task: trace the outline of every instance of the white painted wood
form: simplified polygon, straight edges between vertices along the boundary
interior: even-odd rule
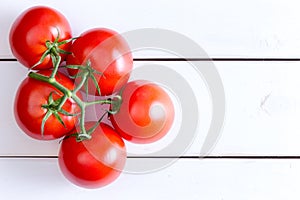
[[[24,9],[36,5],[48,5],[61,11],[69,20],[75,36],[90,28],[99,27],[111,28],[121,33],[143,28],[157,28],[170,30],[183,35],[192,40],[206,51],[209,57],[232,58],[299,58],[300,52],[299,0],[254,0],[250,1],[226,0],[213,0],[165,1],[155,0],[149,1],[127,0],[100,1],[94,0],[77,1],[39,0],[28,1],[0,0],[0,59],[13,57],[9,48],[8,37],[10,27],[13,21]],[[136,174],[124,173],[112,184],[104,188],[96,190],[85,190],[69,183],[60,172],[55,158],[2,158],[0,160],[0,193],[6,199],[18,199],[22,197],[26,199],[146,199],[197,199],[267,200],[296,199],[299,195],[300,159],[179,159],[170,166],[152,173]],[[300,120],[299,62],[214,62],[223,82],[226,98],[226,117],[223,130],[210,155],[253,156],[275,155],[280,156],[298,156],[300,151],[299,118]],[[42,142],[27,137],[16,125],[13,114],[13,103],[17,87],[28,71],[16,62],[0,61],[1,72],[0,88],[2,92],[0,100],[0,156],[56,156],[58,149],[58,141]],[[191,86],[199,104],[199,128],[190,146],[182,155],[189,156],[198,155],[203,144],[212,118],[211,100],[203,78],[198,76],[187,62],[135,62],[135,69],[151,64],[156,64],[166,66],[179,72]],[[178,128],[178,123],[167,137],[155,144],[139,146],[127,143],[128,154],[137,154],[143,156],[167,147],[172,142]],[[133,53],[135,58],[175,57],[163,50],[144,49]],[[130,158],[129,162],[158,163],[164,158]],[[186,57],[200,57],[194,52],[190,52]],[[182,45],[179,41],[174,41],[175,46]],[[174,155],[171,152],[157,156]],[[180,114],[180,107],[176,104],[177,110]],[[152,75],[144,73],[146,78]],[[180,115],[176,119],[180,123]]]
[[[295,199],[299,196],[300,164],[299,160],[230,160],[225,159],[219,160],[213,160],[181,159],[171,166],[162,170],[153,173],[136,175],[123,173],[116,181],[104,188],[93,190],[86,190],[73,185],[66,180],[61,174],[58,168],[57,159],[2,159],[0,161],[0,186],[1,196],[11,199],[17,199],[21,197],[34,200],[39,199],[49,200],[56,199],[103,199],[142,199],[149,200],[156,199],[160,200],[167,199],[173,199],[177,200],[186,199],[205,199],[209,200],[222,199],[228,199],[237,200],[241,199],[250,200],[263,200],[268,199],[279,200],[283,199],[290,200]]]
[[[300,70],[298,62],[214,62],[215,65],[218,70],[224,86],[226,98],[226,117],[223,130],[217,143],[211,154],[214,155],[299,155],[299,145],[300,137],[297,131],[299,129],[300,107],[299,78]],[[6,74],[0,80],[0,87],[4,91],[6,96],[2,96],[0,106],[0,131],[2,139],[0,141],[0,155],[57,155],[58,141],[46,142],[42,142],[31,139],[24,134],[17,126],[14,120],[13,111],[14,96],[18,86],[22,79],[26,76],[27,70],[16,62],[0,62],[0,69],[4,69]],[[135,69],[133,78],[147,78],[151,77],[151,73],[143,74],[136,72],[143,67],[153,64],[164,66],[177,71],[188,81],[196,96],[199,104],[199,127],[194,140],[191,140],[191,145],[183,155],[198,155],[205,139],[212,118],[211,107],[211,100],[203,79],[194,72],[192,66],[185,62],[135,62]],[[159,142],[151,145],[133,145],[128,143],[128,152],[141,155],[167,148],[176,136],[178,128],[177,122],[171,134]],[[166,155],[173,155],[171,152]]]
[[[299,77],[300,70],[298,62],[253,62],[249,63],[243,62],[234,62],[216,63],[215,63],[221,75],[225,89],[226,101],[226,117],[224,129],[221,137],[212,154],[228,154],[232,155],[236,153],[241,154],[276,155],[299,155],[299,143],[300,137],[298,133],[299,127],[300,108]]]
[[[203,0],[191,0],[184,2],[179,0],[171,1],[165,1],[155,0],[146,2],[135,0],[124,1],[120,0],[106,1],[89,0],[76,2],[69,0],[64,1],[52,0],[17,1],[5,0],[1,0],[0,17],[1,21],[0,26],[0,57],[11,57],[8,42],[8,35],[9,29],[15,18],[26,8],[36,5],[46,5],[51,6],[61,11],[69,20],[75,36],[77,36],[85,30],[96,27],[104,27],[113,29],[121,33],[142,28],[159,28],[171,30],[180,33],[193,40],[205,50],[210,57],[299,57],[300,39],[300,28],[298,27],[300,15],[298,11],[300,1],[294,0],[255,0],[249,1],[227,0],[226,1],[218,0],[207,1]],[[136,53],[135,57],[168,57],[175,56],[158,51],[151,52],[148,51]]]

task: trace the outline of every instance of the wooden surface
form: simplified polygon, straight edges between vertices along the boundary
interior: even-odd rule
[[[85,197],[89,199],[210,199],[214,200],[237,199],[270,199],[274,200],[285,199],[297,199],[299,195],[298,191],[300,174],[300,124],[300,79],[300,48],[299,3],[295,0],[276,1],[264,0],[241,1],[233,0],[222,1],[218,0],[161,1],[157,0],[145,2],[135,0],[121,1],[96,1],[89,0],[76,2],[72,1],[15,1],[1,0],[0,15],[0,68],[2,72],[0,86],[3,92],[0,101],[0,195],[6,198],[45,199],[81,199]],[[170,138],[165,139],[160,143],[142,148],[127,143],[130,153],[141,152],[141,157],[129,157],[129,161],[148,162],[157,162],[161,159],[173,159],[172,165],[154,172],[141,174],[125,173],[114,183],[104,188],[96,190],[85,190],[74,186],[64,179],[58,169],[57,162],[58,141],[40,142],[32,139],[23,134],[16,124],[13,115],[13,106],[14,96],[19,84],[28,71],[14,60],[9,48],[8,37],[10,25],[20,12],[29,7],[37,4],[51,6],[61,11],[69,19],[75,36],[92,27],[105,27],[113,29],[121,33],[143,28],[158,28],[170,30],[181,34],[198,44],[207,54],[207,58],[197,57],[192,52],[186,56],[201,64],[212,62],[219,74],[223,83],[226,100],[226,109],[223,129],[214,147],[205,159],[198,158],[212,118],[211,99],[203,78],[195,76],[188,61],[162,51],[152,50],[134,52],[134,69],[149,64],[163,65],[176,70],[187,80],[196,95],[199,109],[199,126],[194,139],[190,141],[190,147],[179,157],[170,153],[166,155],[157,155],[152,158],[144,158],[143,154],[153,148],[159,148],[169,142]]]

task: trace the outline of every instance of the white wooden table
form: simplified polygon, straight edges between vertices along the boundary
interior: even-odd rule
[[[95,0],[75,1],[43,0],[29,1],[1,0],[0,15],[0,67],[1,71],[0,86],[2,90],[0,101],[0,195],[6,199],[71,199],[180,199],[235,200],[298,199],[300,182],[300,57],[300,3],[296,0],[249,0],[245,1],[231,0],[215,0],[161,1],[157,0],[147,1],[130,0],[100,1]],[[121,33],[143,28],[157,28],[170,30],[182,34],[201,46],[208,54],[207,58],[187,57],[200,62],[213,62],[222,80],[226,99],[226,115],[222,132],[212,151],[203,159],[198,157],[204,139],[203,135],[209,125],[209,111],[200,114],[204,124],[197,134],[189,149],[171,165],[155,172],[138,174],[124,173],[112,185],[96,190],[87,190],[76,187],[65,180],[58,169],[57,160],[58,141],[46,142],[39,142],[24,135],[16,125],[13,114],[13,106],[14,96],[19,83],[25,76],[28,71],[13,59],[8,42],[8,34],[11,24],[20,12],[29,7],[37,4],[51,6],[62,12],[69,20],[75,36],[92,27],[105,27],[113,29]],[[183,69],[188,65],[188,61],[157,51],[142,51],[134,53],[135,67],[145,64],[160,64]],[[204,111],[209,105],[207,94],[198,87],[193,87],[204,98],[199,98],[199,107]],[[136,158],[130,156],[129,160],[145,161],[150,159],[154,162],[163,157],[144,158],[142,155]],[[170,159],[174,159],[174,155],[161,155]]]

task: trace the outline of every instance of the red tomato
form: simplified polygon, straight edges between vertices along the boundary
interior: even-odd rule
[[[38,62],[47,48],[45,44],[47,40],[54,42],[58,35],[59,30],[59,38],[58,42],[72,38],[71,37],[71,29],[69,24],[65,17],[60,13],[58,11],[48,7],[42,6],[35,6],[37,7],[32,7],[26,10],[16,19],[12,25],[9,36],[9,40],[12,53],[17,59],[21,63],[26,67],[30,68]],[[52,67],[52,62],[49,54],[42,63],[33,69],[47,69]],[[72,43],[68,43],[63,45],[59,46],[60,49],[67,51]],[[62,57],[62,61],[65,57],[65,54],[60,54]]]
[[[133,61],[131,52],[127,43],[123,37],[119,34],[112,30],[101,28],[97,28],[88,31],[84,33],[77,39],[73,43],[70,50],[73,53],[67,57],[67,65],[87,65],[88,62],[90,62],[92,68],[103,74],[94,74],[100,88],[101,95],[109,95],[120,89],[128,81],[131,70],[133,66]],[[100,95],[95,86],[95,84],[92,79],[89,79],[88,86],[89,84],[88,93],[94,95]],[[79,72],[73,69],[69,69],[69,74],[74,75]]]
[[[70,137],[63,140],[61,144],[58,159],[60,168],[64,176],[72,183],[85,188],[98,188],[109,184],[119,177],[125,165],[127,156],[125,145],[121,137],[111,127],[101,122],[92,134],[92,138],[89,140],[84,140],[80,142],[77,142],[75,137]],[[86,128],[89,129],[97,122],[86,122]]]
[[[45,123],[43,137],[41,131],[42,121],[48,110],[42,106],[48,104],[48,100],[51,93],[54,101],[63,96],[61,92],[49,84],[29,77],[27,77],[21,84],[18,89],[16,95],[14,108],[14,112],[16,121],[19,126],[25,133],[33,138],[43,140],[50,140],[62,137],[73,129],[77,123],[77,117],[73,116],[67,116],[63,114],[59,113],[59,115],[64,123],[65,127],[56,119],[54,115],[51,115]],[[69,113],[74,114],[80,112],[80,109],[77,105],[73,100],[74,99],[69,98],[62,107],[63,110]],[[58,72],[56,76],[56,80],[70,90],[74,89],[74,84],[71,79],[59,72]],[[48,76],[52,73],[52,70],[43,70],[38,73]]]
[[[130,82],[126,85],[122,93],[122,103],[119,112],[111,116],[111,120],[112,124],[120,135],[125,139],[132,142],[137,143],[149,143],[154,142],[158,140],[168,133],[171,127],[174,119],[174,106],[171,99],[167,93],[157,84],[142,80]]]

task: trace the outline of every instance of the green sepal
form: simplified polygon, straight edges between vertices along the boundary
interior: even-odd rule
[[[58,111],[54,111],[53,114],[58,121],[66,128],[66,126],[62,119],[58,113]]]
[[[72,69],[82,69],[85,67],[81,65],[67,65],[64,67]]]
[[[31,67],[30,69],[33,69],[37,66],[41,64],[50,53],[50,49],[47,49],[43,54],[38,62]]]
[[[50,92],[47,104],[42,105],[43,108],[47,109],[47,111],[42,121],[41,128],[41,133],[43,138],[44,136],[44,129],[46,122],[52,114],[65,128],[66,126],[64,122],[59,114],[60,113],[67,116],[74,116],[78,115],[78,113],[74,114],[72,114],[62,109],[62,105],[60,105],[62,102],[65,96],[61,97],[56,100],[53,99],[53,93],[55,93],[59,94],[56,91]]]
[[[62,109],[58,110],[58,112],[66,116],[70,116],[73,117],[78,115],[81,113],[75,113],[73,114],[66,111]]]
[[[52,114],[52,111],[50,110],[49,109],[43,118],[41,126],[41,135],[43,139],[44,137],[44,129],[46,121],[47,121]]]
[[[48,40],[45,43],[46,48],[47,48],[43,54],[42,55],[38,62],[33,65],[30,69],[33,69],[42,63],[48,55],[50,55],[52,60],[53,66],[56,66],[57,62],[57,56],[59,56],[59,54],[70,54],[72,53],[59,48],[59,46],[63,45],[77,39],[79,37],[76,37],[68,39],[58,42],[60,38],[60,33],[58,28],[56,27],[58,33],[57,36],[53,42],[52,42]]]

